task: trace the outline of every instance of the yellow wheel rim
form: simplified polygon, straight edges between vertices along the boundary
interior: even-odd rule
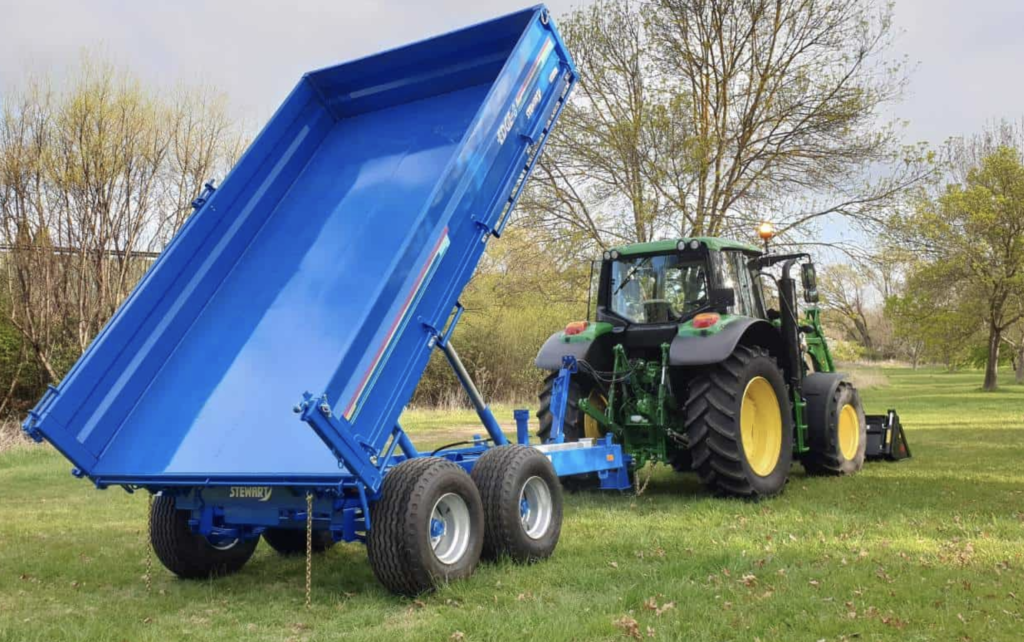
[[[845,404],[840,411],[838,423],[838,439],[840,452],[846,460],[853,460],[856,456],[859,448],[860,436],[860,430],[859,419],[856,411],[851,404]]]
[[[742,397],[740,424],[742,445],[748,464],[756,475],[763,477],[773,472],[780,458],[782,443],[782,419],[779,401],[771,384],[763,377],[754,377],[747,385]]]
[[[584,417],[584,438],[598,439],[604,436],[600,425],[597,420],[590,416],[589,414],[583,413]],[[594,408],[602,412],[606,411],[607,405],[607,398],[598,391],[592,391],[587,401]]]

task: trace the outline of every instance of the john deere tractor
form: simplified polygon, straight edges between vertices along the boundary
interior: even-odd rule
[[[669,463],[679,471],[695,471],[703,483],[718,493],[748,497],[771,496],[784,489],[793,461],[798,459],[811,475],[851,475],[862,469],[866,454],[894,459],[909,455],[895,412],[873,417],[870,445],[868,425],[856,387],[836,371],[821,324],[814,264],[806,253],[777,254],[766,250],[770,229],[764,232],[766,251],[742,242],[707,237],[687,238],[630,245],[606,251],[594,268],[596,304],[589,320],[573,322],[547,340],[536,358],[537,367],[550,371],[540,398],[540,437],[551,438],[553,389],[565,356],[574,356],[578,371],[570,380],[561,438],[568,442],[613,434],[638,468],[649,461]],[[793,268],[799,266],[804,308],[800,311]]]

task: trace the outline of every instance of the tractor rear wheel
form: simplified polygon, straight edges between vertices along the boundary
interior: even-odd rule
[[[223,542],[212,542],[205,537],[192,531],[189,525],[190,511],[176,510],[174,497],[163,495],[154,497],[150,514],[150,537],[153,550],[162,564],[173,573],[185,579],[202,579],[217,575],[228,575],[241,569],[252,556],[259,542],[259,538],[234,540]]]
[[[278,553],[282,555],[304,555],[307,549],[306,542],[306,529],[269,528],[262,533],[263,539]],[[311,536],[312,552],[317,553],[324,552],[332,547],[335,543],[329,530],[314,530]]]
[[[480,493],[467,472],[459,465],[442,458],[419,457],[404,461],[390,469],[384,477],[380,498],[373,507],[371,526],[367,539],[367,551],[372,570],[380,582],[391,592],[411,596],[434,589],[442,583],[467,577],[472,574],[480,558],[484,536],[484,517]]]
[[[808,446],[810,450],[802,460],[808,474],[837,476],[854,474],[862,469],[864,463],[867,440],[866,429],[866,421],[858,393],[852,385],[844,382],[838,385],[828,408],[825,422],[808,422]]]
[[[575,442],[584,437],[597,438],[602,436],[599,423],[579,409],[580,399],[586,399],[597,408],[604,408],[607,401],[599,389],[586,377],[578,375],[570,378],[570,384],[563,427],[564,442]],[[539,425],[537,433],[542,442],[549,438],[553,421],[553,413],[551,407],[554,383],[558,375],[557,371],[550,374],[545,380],[539,399],[540,406],[536,414]]]
[[[692,468],[696,470],[703,484],[723,494],[744,497],[762,497],[774,495],[782,491],[787,480],[792,461],[793,420],[785,382],[781,371],[773,358],[763,348],[738,345],[730,356],[720,364],[709,367],[691,380],[685,409],[686,427],[691,450]]]

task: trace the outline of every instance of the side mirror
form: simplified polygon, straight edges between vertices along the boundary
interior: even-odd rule
[[[736,301],[735,292],[733,288],[713,288],[710,293],[710,301],[713,307],[725,309],[733,307]]]
[[[803,291],[803,295],[805,302],[813,304],[819,302],[819,296],[817,288],[816,275],[815,267],[813,263],[804,263],[801,267],[801,276]]]

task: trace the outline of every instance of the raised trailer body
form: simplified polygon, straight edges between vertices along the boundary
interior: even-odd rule
[[[36,439],[46,438],[98,486],[119,485],[175,496],[178,509],[190,510],[193,531],[213,539],[257,537],[265,527],[300,526],[306,519],[309,499],[318,528],[330,530],[336,539],[364,539],[386,474],[396,464],[420,455],[397,423],[435,348],[443,348],[459,374],[461,364],[448,340],[463,311],[458,301],[490,238],[499,236],[577,77],[573,61],[545,9],[539,6],[452,33],[305,75],[219,187],[210,186],[197,200],[195,212],[59,386],[50,389],[25,422],[25,430]],[[609,487],[628,487],[627,462],[618,446],[606,442],[544,447],[558,473],[598,472]],[[469,469],[487,447],[508,442],[469,380],[461,375],[489,437],[443,455]]]

